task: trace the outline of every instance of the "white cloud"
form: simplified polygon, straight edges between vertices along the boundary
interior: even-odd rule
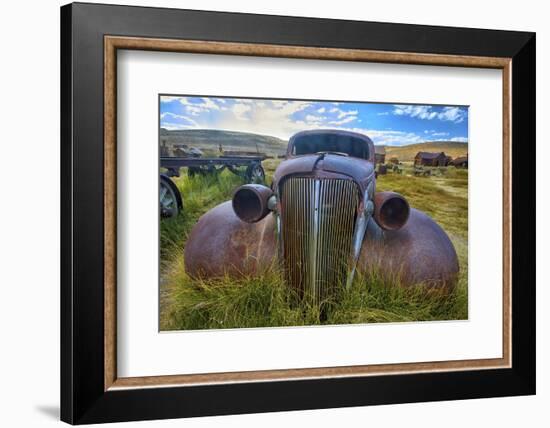
[[[421,143],[425,141],[425,138],[412,132],[408,132],[391,130],[384,130],[368,129],[353,127],[340,127],[337,129],[360,133],[368,136],[374,143],[378,145],[401,146],[410,144]]]
[[[455,123],[459,123],[463,121],[466,116],[466,114],[464,110],[458,107],[444,107],[442,112],[438,114],[438,119],[444,120],[451,121]]]
[[[343,111],[341,109],[338,115],[338,119],[341,119],[347,116],[354,116],[358,114],[358,112],[357,110],[349,111]]]
[[[187,112],[193,115],[194,116],[198,116],[206,110],[202,108],[190,105],[189,105],[185,107]]]
[[[196,125],[198,125],[196,121],[188,117],[183,115],[179,115],[171,112],[166,112],[161,114],[161,119],[169,118],[171,119],[182,120],[189,123]]]
[[[161,102],[171,102],[177,100],[185,107],[186,112],[194,116],[198,116],[203,113],[208,112],[212,110],[222,110],[218,102],[222,104],[226,102],[218,98],[192,98],[193,101],[191,101],[190,97],[169,97],[161,96]]]
[[[180,100],[178,99],[182,97],[168,96],[161,96],[160,99],[161,103],[169,103],[176,100]]]
[[[195,120],[183,115],[175,114],[171,112],[166,112],[161,114],[161,127],[168,129],[179,129],[198,128],[199,124]]]
[[[318,116],[310,114],[307,114],[305,117],[305,121],[308,123],[319,124],[326,120],[326,116]]]
[[[291,117],[296,113],[305,110],[313,104],[311,102],[299,101],[239,99],[228,111],[222,111],[216,121],[208,122],[205,128],[257,133],[267,135],[272,135],[283,139],[287,139],[293,134],[301,130],[318,128],[327,117],[309,113],[303,120],[297,121]]]
[[[451,121],[455,123],[460,123],[466,118],[466,111],[459,107],[444,107],[442,111],[438,113],[430,106],[412,105],[394,105],[394,110],[391,112],[396,115],[404,115],[421,119],[431,120],[435,118],[445,121]]]
[[[334,125],[340,125],[348,123],[353,121],[357,119],[357,117],[355,116],[347,116],[340,120],[332,121],[329,122],[329,124]]]
[[[404,115],[412,117],[417,117],[421,119],[426,119],[430,120],[437,116],[437,113],[432,111],[430,106],[410,105],[394,105],[393,114],[398,115]]]
[[[337,119],[342,119],[347,116],[354,116],[358,114],[358,110],[348,110],[350,111],[343,110],[337,107],[334,107],[329,110],[329,112],[337,115]],[[337,103],[332,103],[335,104]]]
[[[322,107],[318,109],[317,112],[321,114],[325,112],[326,110],[326,108],[324,107]]]
[[[180,123],[164,122],[163,122],[161,126],[163,128],[167,130],[180,130],[189,129],[193,129],[196,127],[185,125]]]
[[[454,137],[450,139],[450,141],[457,142],[468,142],[468,138],[464,137]]]
[[[371,138],[375,144],[394,146],[401,146],[411,144],[420,143],[424,141],[423,137],[412,132],[397,131],[389,130],[367,130],[363,132]]]
[[[239,120],[247,120],[249,119],[246,114],[246,113],[250,112],[252,108],[248,105],[243,103],[236,103],[231,109],[235,117]]]
[[[201,107],[208,109],[219,110],[220,108],[217,104],[212,101],[212,99],[208,98],[202,98],[202,102]]]

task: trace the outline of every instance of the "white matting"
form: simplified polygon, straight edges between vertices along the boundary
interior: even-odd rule
[[[130,51],[120,51],[118,58],[118,319],[118,377],[254,370],[491,358],[502,357],[502,78],[499,70],[357,63]],[[436,322],[202,331],[159,333],[158,326],[158,93],[318,99],[382,102],[469,105],[469,320]],[[483,158],[493,158],[491,168],[483,168]]]

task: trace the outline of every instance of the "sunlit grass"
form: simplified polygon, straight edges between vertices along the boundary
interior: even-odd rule
[[[183,258],[171,276],[174,286],[172,293],[173,301],[162,320],[163,330],[242,328],[386,322],[400,322],[463,319],[464,315],[460,302],[461,294],[448,295],[419,286],[410,288],[400,287],[381,278],[374,274],[358,275],[349,290],[342,287],[341,291],[336,298],[322,302],[320,306],[315,306],[299,299],[297,293],[287,287],[280,273],[275,267],[258,276],[244,278],[238,281],[228,278],[201,280],[192,279],[187,276],[183,268]]]
[[[183,209],[176,218],[161,220],[160,236],[161,260],[171,260],[174,253],[183,248],[189,232],[202,214],[222,202],[231,198],[233,190],[242,183],[242,179],[228,171],[224,171],[218,175],[196,175],[191,179],[182,168],[182,176],[173,178],[183,198]]]
[[[380,175],[377,181],[377,191],[390,190],[404,194],[411,206],[427,213],[448,233],[458,254],[460,266],[459,282],[454,292],[449,295],[427,291],[421,287],[404,288],[388,283],[372,273],[357,276],[349,290],[342,290],[337,299],[321,304],[324,312],[321,318],[319,308],[301,302],[285,284],[276,265],[259,276],[240,279],[195,280],[189,277],[184,270],[183,252],[188,233],[201,215],[214,206],[231,198],[234,188],[243,183],[241,179],[227,171],[216,177],[196,176],[190,179],[185,175],[174,180],[184,198],[184,211],[175,219],[161,221],[161,330],[240,328],[385,322],[401,322],[466,319],[468,315],[467,275],[468,271],[468,172],[451,167],[431,177],[416,177],[412,175],[412,167],[406,164],[403,174]],[[280,160],[269,159],[263,163],[266,171],[266,182],[270,185],[272,174]]]

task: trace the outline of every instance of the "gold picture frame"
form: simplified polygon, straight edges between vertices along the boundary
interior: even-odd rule
[[[510,131],[511,117],[511,58],[424,54],[399,52],[386,52],[362,50],[238,43],[111,36],[104,36],[105,53],[104,70],[105,151],[104,155],[105,163],[105,253],[105,390],[164,386],[230,383],[321,378],[330,378],[483,369],[508,368],[511,364],[511,232],[510,228],[511,210],[511,135]],[[139,377],[117,377],[116,372],[116,123],[116,52],[121,49],[221,55],[238,55],[283,58],[310,59],[383,63],[489,68],[502,70],[503,120],[503,292],[502,358],[429,362],[293,369]]]

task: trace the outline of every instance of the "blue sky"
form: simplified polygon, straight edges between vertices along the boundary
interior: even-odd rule
[[[381,104],[373,103],[279,100],[235,98],[165,96],[160,97],[160,126],[167,129],[214,129],[257,133],[287,139],[296,132],[309,129],[330,128],[350,130],[366,134],[377,144],[400,146],[429,141],[455,141],[468,142],[468,107],[400,104]]]

